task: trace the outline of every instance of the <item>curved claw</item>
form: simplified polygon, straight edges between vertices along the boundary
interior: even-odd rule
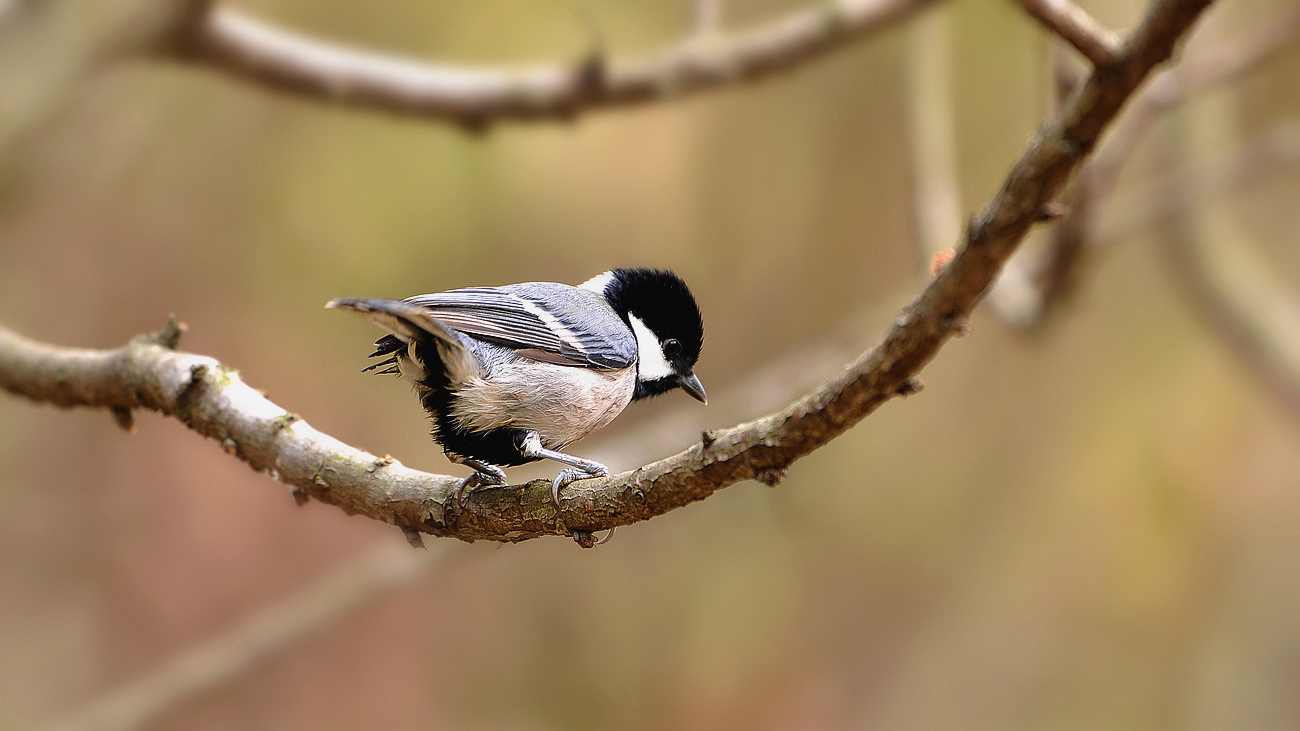
[[[583,469],[566,468],[559,473],[552,484],[552,495],[554,504],[559,508],[559,493],[561,489],[571,483],[580,479],[587,479],[595,477],[604,477],[609,476],[610,472],[604,465],[593,461],[583,460],[586,464]]]
[[[491,465],[482,465],[494,471],[476,471],[462,481],[455,491],[454,496],[458,506],[463,504],[464,493],[468,488],[483,485],[506,485],[506,479],[503,471]]]

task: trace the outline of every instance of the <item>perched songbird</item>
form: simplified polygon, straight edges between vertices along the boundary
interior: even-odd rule
[[[385,359],[365,369],[399,374],[412,382],[433,423],[432,434],[451,460],[475,469],[456,494],[475,484],[505,484],[501,468],[549,458],[569,466],[554,479],[552,494],[557,504],[560,489],[577,478],[610,474],[604,465],[558,451],[613,420],[632,401],[680,388],[706,404],[706,393],[693,371],[702,349],[703,325],[700,311],[686,284],[670,271],[629,267],[605,272],[578,286],[544,282],[461,289],[398,300],[355,298],[334,299],[326,306],[357,311],[390,333],[379,339],[373,356]]]

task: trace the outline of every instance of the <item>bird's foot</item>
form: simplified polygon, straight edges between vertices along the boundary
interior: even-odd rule
[[[609,476],[610,472],[606,465],[593,461],[569,457],[576,462],[581,462],[578,469],[570,468],[563,469],[554,480],[552,486],[552,495],[554,504],[559,508],[559,493],[562,488],[577,480]]]
[[[463,505],[464,494],[468,488],[484,485],[490,485],[497,486],[506,484],[506,475],[501,468],[475,460],[465,459],[460,462],[474,468],[475,472],[463,480],[457,488],[454,494],[456,504],[458,508]]]

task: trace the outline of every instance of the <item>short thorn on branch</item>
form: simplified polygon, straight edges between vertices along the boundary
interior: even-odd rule
[[[403,534],[407,541],[413,548],[422,549],[426,548],[422,535],[418,530],[410,527],[402,527]]]
[[[1070,209],[1068,205],[1060,202],[1053,202],[1045,205],[1040,209],[1036,218],[1036,222],[1044,222],[1053,221],[1064,217],[1069,213]]]
[[[170,350],[175,350],[179,343],[181,338],[188,329],[187,324],[177,320],[175,313],[170,313],[166,322],[163,327],[156,331],[138,336],[139,342],[155,344]]]
[[[904,382],[896,391],[897,395],[904,397],[910,396],[918,393],[924,390],[925,386],[924,382],[919,377],[913,377]]]
[[[130,408],[115,406],[110,409],[115,422],[120,428],[128,433],[132,434],[136,432],[135,422],[133,413]]]

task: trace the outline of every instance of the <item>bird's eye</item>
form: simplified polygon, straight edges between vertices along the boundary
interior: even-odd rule
[[[664,341],[662,349],[665,356],[672,357],[679,355],[682,350],[682,345],[677,339],[669,339]]]

